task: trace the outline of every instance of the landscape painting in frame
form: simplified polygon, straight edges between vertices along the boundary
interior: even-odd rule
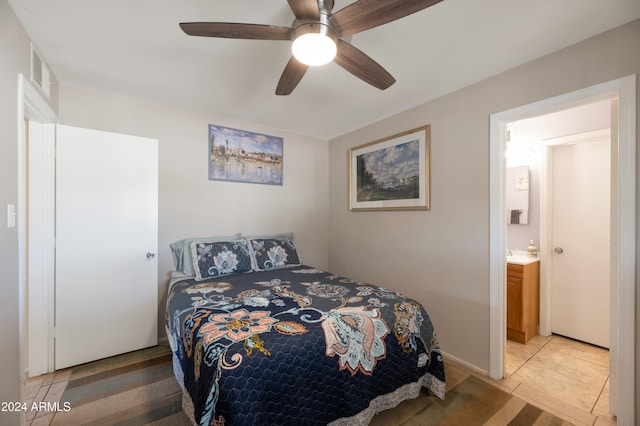
[[[350,209],[354,211],[377,210],[400,210],[429,209],[429,170],[430,128],[428,125],[350,149]]]
[[[216,180],[273,185],[283,185],[283,138],[209,124],[209,180]]]

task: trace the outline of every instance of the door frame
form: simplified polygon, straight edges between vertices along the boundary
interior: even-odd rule
[[[27,321],[26,337],[27,351],[27,377],[33,377],[54,371],[54,358],[55,268],[55,125],[42,123],[36,120],[28,120],[28,134],[26,134],[28,175],[27,184],[28,191],[27,226],[27,261],[28,278],[26,284],[29,297],[25,300]]]
[[[612,239],[617,240],[618,251],[612,263],[612,277],[617,278],[617,291],[613,290],[616,285],[612,283],[612,312],[618,313],[612,319],[612,329],[611,344],[617,348],[616,355],[612,355],[612,366],[618,382],[612,385],[612,394],[617,396],[617,406],[611,407],[616,412],[619,424],[634,424],[635,412],[635,322],[636,300],[635,292],[636,222],[636,74],[614,80],[491,115],[490,120],[490,371],[490,376],[495,379],[503,379],[505,370],[506,326],[506,293],[505,289],[506,247],[505,152],[507,123],[554,112],[595,100],[619,97],[619,136],[617,146],[618,173],[612,173],[612,181],[617,183],[615,218],[612,214],[612,222],[618,226],[612,233]]]
[[[18,204],[17,208],[18,214],[17,219],[18,241],[18,272],[19,316],[18,320],[19,342],[19,372],[21,393],[24,397],[24,390],[26,382],[27,348],[27,279],[28,275],[27,264],[27,172],[28,168],[27,161],[27,134],[25,120],[31,120],[43,123],[54,123],[58,121],[58,116],[35,86],[22,74],[18,74],[17,125],[18,163]],[[21,412],[21,422],[24,423],[25,413]]]

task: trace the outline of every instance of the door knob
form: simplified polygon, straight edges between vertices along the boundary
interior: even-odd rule
[[[556,247],[554,250],[554,252],[558,254],[562,254],[564,250],[560,247]]]
[[[155,257],[155,253],[152,251],[150,251],[146,253],[146,258],[150,260],[154,258]]]

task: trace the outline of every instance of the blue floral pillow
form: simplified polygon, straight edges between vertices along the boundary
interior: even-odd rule
[[[191,242],[190,246],[192,254],[194,268],[197,282],[207,279],[235,273],[247,272],[252,270],[252,264],[250,252],[247,240],[238,240],[234,241],[202,242]]]
[[[284,239],[251,239],[249,242],[252,253],[253,269],[257,271],[279,268],[292,265],[298,265],[301,263],[295,245],[292,240]]]

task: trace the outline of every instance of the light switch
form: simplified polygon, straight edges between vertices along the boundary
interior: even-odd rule
[[[16,226],[16,213],[15,204],[8,204],[7,207],[7,226],[8,228],[12,228]]]

